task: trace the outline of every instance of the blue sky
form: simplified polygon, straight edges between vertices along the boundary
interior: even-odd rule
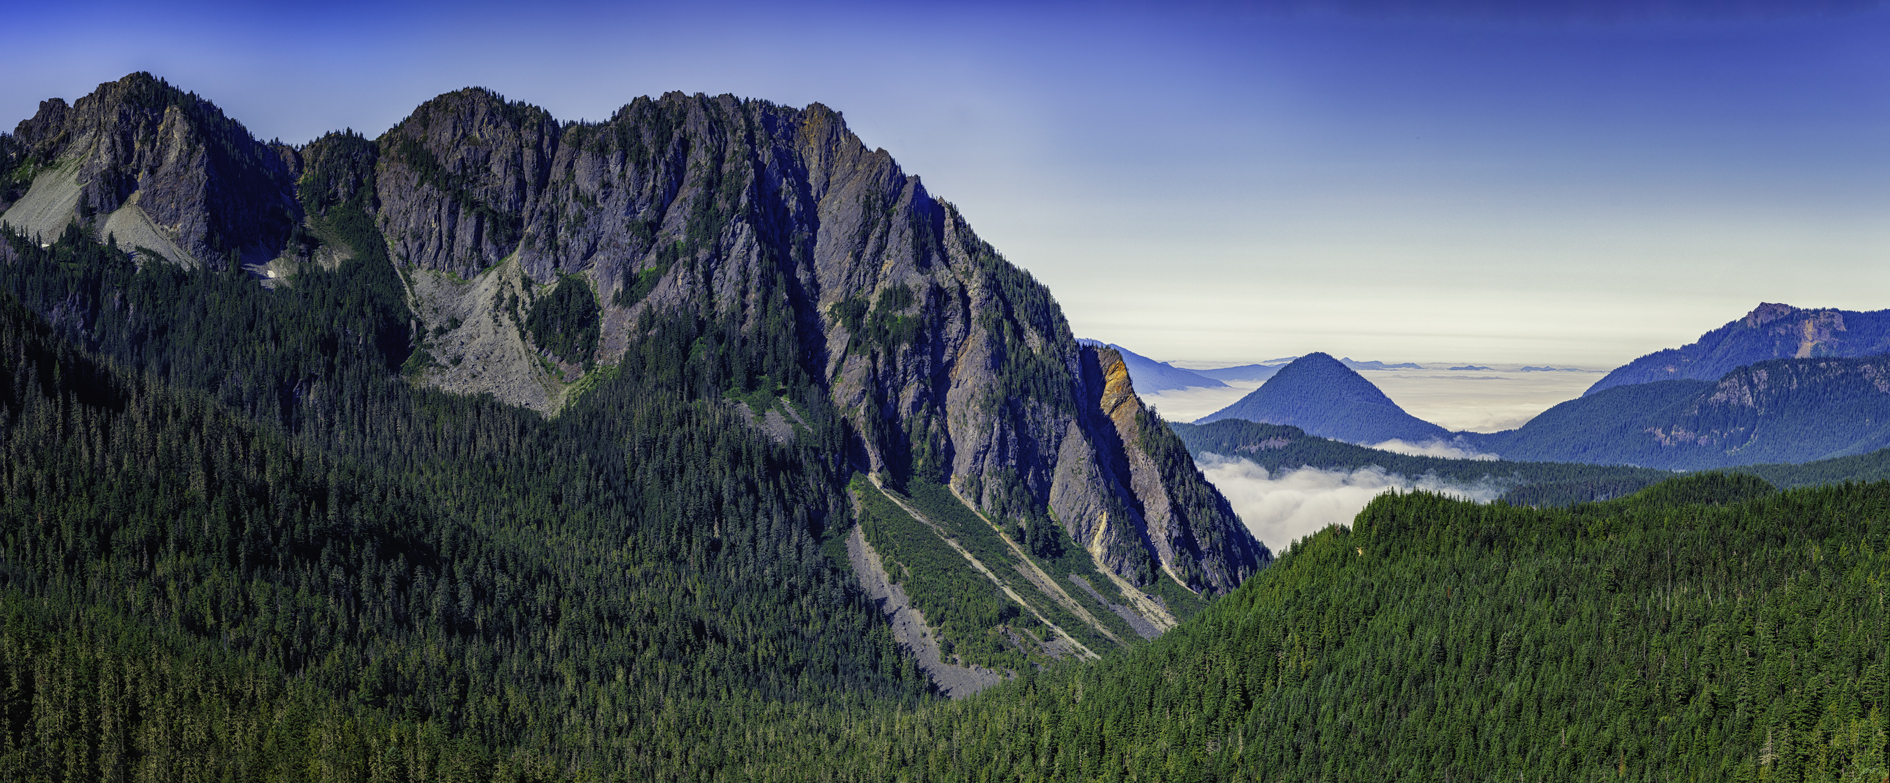
[[[44,97],[76,98],[133,70],[149,70],[211,99],[261,137],[299,143],[342,126],[377,135],[434,94],[476,84],[543,106],[562,119],[602,118],[637,95],[696,91],[834,106],[869,146],[885,148],[936,195],[958,205],[982,235],[1052,288],[1078,332],[1168,360],[1241,362],[1311,351],[1389,360],[1559,363],[1606,367],[1688,340],[1767,301],[1851,309],[1890,309],[1890,14],[1861,3],[1839,13],[1791,16],[1764,2],[1736,2],[1737,18],[1686,12],[1715,3],[1555,2],[1530,15],[1476,13],[1473,3],[1355,3],[1141,3],[607,4],[93,4],[13,10],[0,60],[0,124],[27,118]]]

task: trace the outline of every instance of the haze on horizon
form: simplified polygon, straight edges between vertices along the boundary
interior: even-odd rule
[[[546,108],[562,120],[601,119],[636,96],[679,90],[833,106],[870,145],[884,148],[936,195],[959,206],[981,235],[1052,288],[1077,332],[1165,360],[1233,364],[1318,350],[1362,359],[1615,366],[1656,349],[1681,345],[1767,301],[1865,311],[1890,305],[1890,12],[1870,2],[1736,4],[1741,16],[1718,16],[1706,2],[1566,4],[1552,17],[1496,4],[1353,2],[1142,4],[722,4],[713,7],[565,2],[532,8],[493,3],[239,5],[235,3],[35,5],[11,12],[17,35],[1,55],[0,124],[28,119],[43,98],[75,99],[131,71],[148,70],[212,100],[258,136],[300,143],[345,126],[375,136],[438,93],[477,84]]]

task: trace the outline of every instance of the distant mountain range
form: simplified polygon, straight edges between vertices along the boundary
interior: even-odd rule
[[[1284,357],[1253,364],[1209,369],[1187,369],[1137,354],[1121,346],[1083,339],[1083,343],[1115,349],[1123,356],[1137,390],[1142,393],[1152,393],[1187,388],[1224,388],[1230,383],[1266,382],[1283,367],[1300,357]],[[1344,357],[1336,361],[1353,370],[1367,371],[1425,369],[1416,363],[1389,363],[1375,360],[1363,361]]]
[[[1420,365],[1408,362],[1400,363],[1388,363],[1380,361],[1364,361],[1354,360],[1348,357],[1337,360],[1342,364],[1354,370],[1395,370],[1414,369],[1418,370],[1425,369]]]
[[[1420,441],[1448,438],[1451,432],[1410,415],[1351,367],[1325,353],[1314,352],[1301,357],[1282,368],[1262,386],[1230,406],[1196,420],[1202,424],[1230,418],[1266,423],[1296,426],[1313,435],[1356,443],[1375,443],[1393,439]]]
[[[1270,362],[1212,369],[1199,369],[1190,371],[1198,375],[1222,381],[1239,382],[1265,381],[1270,378],[1295,357],[1272,360]]]
[[[1630,465],[1676,470],[1698,470],[1770,463],[1799,463],[1856,455],[1890,447],[1890,356],[1775,359],[1739,366],[1713,379],[1677,379],[1622,385],[1588,393],[1547,410],[1519,428],[1496,433],[1453,432],[1410,415],[1355,370],[1358,365],[1315,352],[1290,363],[1259,388],[1228,407],[1196,420],[1201,424],[1228,419],[1297,426],[1312,435],[1363,445],[1395,439],[1418,442],[1457,438],[1475,450],[1497,454],[1508,460]],[[1749,321],[1769,313],[1773,321],[1815,325],[1836,322],[1838,311],[1768,311],[1763,306]],[[1718,344],[1752,345],[1752,332],[1734,324],[1673,355],[1692,350],[1731,330]],[[1853,323],[1872,323],[1857,314],[1840,314]],[[1697,360],[1686,367],[1696,373],[1709,364]],[[1530,367],[1536,371],[1569,371],[1548,367]],[[1622,376],[1633,364],[1608,376]],[[1867,345],[1867,341],[1853,340],[1845,345]]]
[[[1682,379],[1713,381],[1742,366],[1773,359],[1868,356],[1890,352],[1890,310],[1859,312],[1830,309],[1799,309],[1784,304],[1762,303],[1747,315],[1701,336],[1698,341],[1677,349],[1667,349],[1648,354],[1608,373],[1584,393],[1585,397],[1618,386]]]
[[[1767,463],[1795,463],[1860,454],[1890,446],[1890,355],[1857,358],[1776,359],[1737,368],[1716,381],[1673,380],[1613,387],[1553,407],[1518,429],[1492,434],[1463,433],[1464,438],[1479,449],[1497,452],[1507,459],[1622,464],[1689,470]]]
[[[1187,388],[1227,388],[1227,384],[1219,380],[1140,355],[1118,345],[1102,343],[1094,340],[1082,339],[1080,343],[1087,345],[1112,348],[1121,356],[1136,390],[1141,393],[1157,393],[1163,391]]]

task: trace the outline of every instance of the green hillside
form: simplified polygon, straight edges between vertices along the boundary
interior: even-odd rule
[[[898,651],[849,573],[820,553],[820,531],[846,521],[839,427],[826,407],[805,406],[812,433],[778,444],[722,400],[725,365],[676,362],[699,340],[727,339],[714,321],[658,320],[620,373],[555,420],[491,401],[418,390],[391,375],[322,363],[332,322],[307,318],[278,333],[201,331],[252,353],[258,333],[272,337],[278,361],[243,379],[187,370],[215,366],[191,339],[135,343],[116,333],[95,342],[139,348],[104,360],[75,349],[8,294],[0,294],[0,676],[0,780],[566,779],[578,775],[644,780],[676,777],[758,714],[913,704],[930,687]],[[144,310],[146,329],[257,312],[187,295]],[[284,426],[269,366],[313,368]],[[187,273],[185,282],[257,301],[274,294],[223,273]],[[13,274],[57,269],[58,247],[14,262]],[[761,365],[794,396],[807,389],[793,365]],[[131,285],[180,273],[155,265],[126,273]],[[203,378],[213,392],[164,382],[162,368],[179,382]]]
[[[1890,770],[1886,747],[1890,654],[1890,483],[1789,491],[1715,506],[1673,504],[1677,496],[1726,500],[1750,489],[1690,477],[1656,493],[1572,512],[1476,505],[1423,494],[1380,497],[1350,526],[1330,529],[1302,542],[1242,588],[1151,645],[1088,668],[1062,668],[996,689],[952,709],[927,711],[909,732],[918,737],[951,737],[946,748],[921,740],[890,744],[905,753],[888,764],[920,779],[1163,780],[1881,780]]]

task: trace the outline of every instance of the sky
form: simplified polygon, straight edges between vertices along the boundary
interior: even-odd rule
[[[544,107],[562,120],[603,119],[636,96],[683,90],[834,107],[869,147],[885,148],[935,195],[958,206],[982,236],[1052,289],[1077,333],[1167,361],[1235,364],[1314,351],[1388,361],[1551,363],[1601,369],[1692,340],[1766,302],[1857,310],[1890,309],[1890,13],[1870,2],[1560,0],[1533,4],[1408,0],[1236,3],[276,3],[37,3],[8,11],[9,42],[0,52],[0,128],[29,117],[44,98],[78,99],[99,84],[144,69],[212,100],[261,138],[298,144],[344,126],[377,136],[433,95],[474,84]]]

